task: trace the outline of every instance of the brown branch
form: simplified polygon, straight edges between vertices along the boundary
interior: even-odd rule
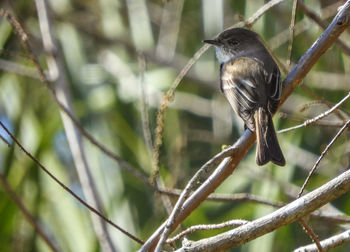
[[[246,243],[258,237],[284,226],[299,220],[301,218],[311,213],[315,210],[335,199],[339,197],[350,190],[350,171],[349,169],[332,180],[311,192],[281,208],[265,216],[234,229],[216,236],[194,242],[189,242],[187,246],[176,251],[178,252],[211,251],[226,250]]]
[[[320,242],[317,236],[314,232],[310,225],[303,219],[301,219],[297,222],[303,227],[303,229],[305,232],[311,239],[315,244],[318,249],[319,252],[323,252],[324,251],[321,246],[320,243]]]
[[[301,128],[309,125],[314,123],[323,118],[327,116],[337,109],[350,97],[350,93],[344,97],[344,98],[328,110],[324,112],[313,118],[307,120],[303,123],[289,128],[283,129],[278,131],[278,133],[283,133],[292,130]]]
[[[300,83],[313,66],[323,54],[335,41],[346,28],[350,25],[349,14],[350,2],[348,1],[341,9],[332,22],[325,31],[298,62],[283,82],[284,89],[280,105],[282,105]],[[235,155],[230,158],[226,158],[204,184],[199,187],[183,204],[181,212],[177,214],[171,229],[172,230],[180,223],[213,191],[231,174],[249,149],[253,144],[256,136],[247,129],[242,136],[238,140],[235,145]],[[150,251],[157,243],[160,236],[164,232],[165,222],[151,235],[140,251]]]
[[[350,119],[338,132],[336,135],[326,147],[324,151],[322,153],[309,173],[302,187],[301,188],[297,198],[300,198],[304,190],[312,175],[315,171],[318,165],[329,149],[335,141],[342,133],[348,125],[350,121]],[[320,252],[324,251],[317,236],[314,232],[312,228],[308,225],[306,221],[300,218],[299,223],[299,224],[303,226],[304,231],[308,234]],[[345,97],[344,99],[334,106],[331,108],[334,110],[342,104],[342,102],[346,100],[349,97]]]

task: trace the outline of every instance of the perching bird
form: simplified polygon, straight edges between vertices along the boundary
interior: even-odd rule
[[[280,72],[277,65],[265,47],[260,41],[258,36],[255,32],[241,28],[234,28],[223,32],[215,40],[204,40],[204,42],[215,46],[216,50],[216,55],[220,63],[220,84],[221,90],[225,95],[234,111],[243,119],[246,128],[256,133],[257,140],[256,161],[257,165],[264,165],[270,161],[281,166],[285,166],[285,160],[277,139],[276,133],[273,125],[272,116],[276,111],[280,101],[282,90],[282,86],[280,78]]]

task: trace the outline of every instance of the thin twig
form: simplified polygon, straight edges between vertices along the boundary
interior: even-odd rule
[[[172,238],[169,239],[165,242],[168,243],[173,243],[178,240],[187,235],[192,233],[196,231],[203,230],[211,230],[220,229],[228,227],[236,226],[240,226],[244,224],[246,224],[250,221],[244,220],[239,219],[237,220],[232,220],[225,222],[217,224],[212,224],[206,225],[204,224],[200,225],[196,225],[189,228],[178,234]]]
[[[249,202],[254,203],[261,204],[278,208],[285,206],[285,204],[281,202],[277,202],[264,199],[258,196],[247,193],[223,194],[219,194],[213,193],[208,196],[206,200],[216,202],[226,202],[230,203],[239,202]],[[338,215],[336,216],[317,211],[316,211],[309,215],[313,217],[338,224],[350,223],[350,217],[345,215]],[[175,197],[179,197],[182,191],[182,190],[178,189],[158,188],[156,192],[163,193]],[[295,199],[295,197],[292,198]]]
[[[341,127],[344,125],[344,121],[339,121],[327,120],[323,119],[322,121],[318,121],[313,123],[313,125],[329,127]],[[302,122],[300,121],[304,122],[306,118],[304,117],[297,116],[281,112],[279,112],[278,115],[279,117],[295,121]]]
[[[260,17],[264,14],[270,9],[280,3],[284,1],[285,0],[271,0],[265,4],[260,8],[249,18],[245,21],[239,22],[238,24],[234,25],[234,27],[245,26],[248,28],[252,27],[253,24],[258,21]]]
[[[316,94],[311,88],[306,85],[301,85],[301,87],[303,90],[304,91],[314,99],[316,100],[320,100],[324,101],[324,103],[329,109],[335,104],[333,104],[330,102],[325,100]],[[348,115],[347,117],[345,116],[337,110],[335,110],[334,113],[339,119],[344,121],[344,120],[348,119]]]
[[[326,105],[327,107],[327,103],[323,100],[315,100],[311,101],[301,105],[302,106],[298,107],[299,112],[304,112],[311,108],[312,107],[320,105]]]
[[[317,247],[319,252],[323,252],[325,250],[323,250],[319,240],[317,236],[311,227],[304,219],[300,219],[298,222],[303,228],[305,232],[311,239],[315,244]]]
[[[288,28],[277,34],[268,41],[268,42],[271,46],[272,49],[275,50],[279,47],[287,42],[288,42],[289,36],[289,26]],[[342,4],[341,1],[338,1],[334,3],[325,7],[325,8],[321,9],[321,13],[320,15],[321,19],[327,19],[333,16],[337,11],[338,7]],[[311,26],[311,23],[308,18],[303,18],[302,20],[296,23],[294,31],[294,35],[296,36],[308,30],[310,30]]]
[[[177,88],[183,78],[194,64],[199,58],[210,46],[207,44],[202,46],[187,63],[184,68],[183,68],[175,79],[171,87],[167,92],[167,93],[163,95],[162,99],[157,115],[157,125],[155,130],[154,153],[152,172],[151,178],[151,182],[154,183],[155,179],[158,175],[159,171],[159,164],[160,148],[162,144],[162,138],[164,127],[164,119],[165,113],[169,103],[173,101],[176,88]]]
[[[324,30],[327,28],[327,24],[313,11],[306,6],[302,1],[298,1],[298,6],[302,12],[311,19],[317,24]],[[335,43],[336,43],[345,54],[349,56],[350,54],[350,49],[341,39],[337,39]]]
[[[212,194],[207,197],[207,200],[217,202],[250,202],[271,206],[276,207],[276,208],[284,206],[284,204],[280,202],[274,202],[269,200],[263,199],[256,195],[254,195],[247,193],[237,193],[233,194]],[[178,189],[158,188],[157,192],[165,194],[176,197],[180,196],[182,192],[182,190]]]
[[[334,248],[343,244],[350,241],[350,230],[348,230],[344,232],[333,236],[321,241],[321,245],[324,250],[328,250],[332,248]],[[313,244],[306,246],[295,249],[294,252],[314,252],[318,251],[318,248]]]
[[[50,172],[47,168],[38,161],[33,155],[29,153],[11,133],[0,120],[0,125],[7,133],[18,147],[31,159],[52,179],[60,186],[66,191],[79,201],[82,204],[91,211],[108,223],[132,239],[140,244],[143,244],[143,241],[142,241],[133,235],[123,229],[106,217],[96,209],[87,203],[70,189]]]
[[[338,108],[350,97],[350,93],[348,93],[344,98],[328,110],[311,119],[304,121],[304,123],[288,128],[284,129],[278,131],[278,133],[282,133],[293,130],[301,128],[309,125],[314,123],[319,120],[327,116],[337,109]]]
[[[156,248],[155,252],[161,251],[163,244],[166,240],[170,233],[173,225],[174,225],[174,220],[177,216],[179,210],[183,205],[183,204],[190,194],[192,190],[194,190],[199,184],[198,182],[200,178],[212,171],[206,166],[204,166],[199,169],[187,184],[177,201],[173,209],[173,210],[169,216],[163,233]]]
[[[316,162],[313,167],[310,171],[307,178],[304,183],[300,190],[299,195],[298,193],[298,198],[301,196],[306,186],[312,175],[323,158],[327,153],[330,148],[333,144],[344,131],[349,125],[350,124],[350,120],[348,120],[329,143],[323,151]]]

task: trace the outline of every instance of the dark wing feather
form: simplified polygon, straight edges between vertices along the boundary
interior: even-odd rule
[[[276,67],[275,66],[273,73],[268,76],[266,81],[267,87],[269,91],[269,100],[268,109],[271,114],[273,114],[277,111],[278,105],[279,105],[282,92],[282,84],[280,76],[280,72],[278,68]]]
[[[250,58],[239,58],[221,65],[221,89],[225,95],[234,110],[243,120],[245,124],[250,130],[254,131],[255,127],[253,115],[253,111],[264,103],[267,105],[267,100],[261,100],[261,92],[265,92],[265,88],[260,84],[264,84],[264,75],[258,71],[262,68],[259,62]]]

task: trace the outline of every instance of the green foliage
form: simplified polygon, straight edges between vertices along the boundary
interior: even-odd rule
[[[217,33],[239,21],[241,17],[247,18],[266,1],[223,0],[223,9],[208,14],[202,10],[211,1],[183,1],[179,0],[161,1],[132,1],[108,0],[90,1],[50,0],[51,16],[59,46],[57,53],[61,54],[73,107],[81,125],[101,143],[147,177],[152,173],[152,150],[148,149],[144,134],[145,128],[150,127],[152,141],[155,137],[156,117],[161,98],[182,68],[201,46],[203,39],[211,38],[213,34],[205,34],[203,20],[208,19],[224,24]],[[183,188],[200,166],[221,150],[222,146],[233,144],[243,131],[243,125],[220,94],[218,79],[219,67],[215,60],[213,50],[209,49],[198,61],[181,82],[175,93],[175,99],[166,111],[163,141],[160,151],[160,175],[165,188]],[[15,31],[5,19],[0,18],[0,118],[27,150],[61,181],[84,199],[82,190],[60,116],[60,110],[48,90],[39,79],[28,52],[24,50]],[[37,222],[62,251],[102,251],[90,218],[90,212],[53,181],[16,146],[6,147],[5,143],[0,140],[0,172]],[[250,150],[235,172],[215,192],[224,194],[249,193],[270,201],[287,203],[292,201],[290,188],[300,188],[318,157],[348,117],[350,102],[345,102],[339,110],[315,124],[278,135],[287,163],[283,168],[273,166],[255,167],[255,147]],[[146,240],[168,216],[161,194],[129,172],[84,138],[83,143],[87,158],[106,216],[140,239]],[[277,129],[292,127],[325,111],[347,95],[350,65],[349,57],[337,46],[332,46],[314,67],[302,85],[308,88],[299,87],[282,107],[274,120]],[[0,184],[0,251],[50,251],[41,236],[35,231]],[[275,208],[251,202],[239,201],[234,203],[222,202],[205,202],[184,221],[182,229],[193,225],[219,223],[234,219],[252,220],[272,212]],[[286,1],[267,12],[252,29],[260,34],[282,63],[286,62],[288,43],[288,30],[293,1]],[[47,75],[51,62],[43,48],[35,1],[21,0],[8,5],[9,1],[1,1],[0,6],[15,15],[28,33],[32,47]],[[311,242],[299,224],[295,223],[231,251],[290,251]],[[347,129],[326,155],[307,186],[307,191],[317,188],[349,167],[349,134]],[[307,22],[306,30],[295,33],[291,60],[295,64],[323,31],[298,9],[295,22]],[[324,239],[341,231],[340,226],[318,218],[311,218],[315,233]],[[140,246],[115,229],[108,227],[113,241],[121,251],[135,251]],[[342,213],[350,215],[350,195],[345,195],[334,202],[334,206]],[[187,237],[196,240],[218,234],[230,228],[195,232]],[[325,8],[324,1],[311,1],[313,10],[319,13]],[[140,67],[140,57],[145,56],[146,65],[144,71]],[[333,251],[348,251],[349,245],[343,245]],[[142,113],[149,115],[149,125],[143,121]],[[13,143],[1,128],[0,135]],[[176,198],[170,197],[170,201],[174,206]],[[146,108],[142,107],[142,99],[146,100]],[[142,98],[142,87],[147,97]],[[174,50],[168,48],[175,42]],[[51,80],[52,87],[58,84]],[[337,12],[334,6],[332,16]]]

